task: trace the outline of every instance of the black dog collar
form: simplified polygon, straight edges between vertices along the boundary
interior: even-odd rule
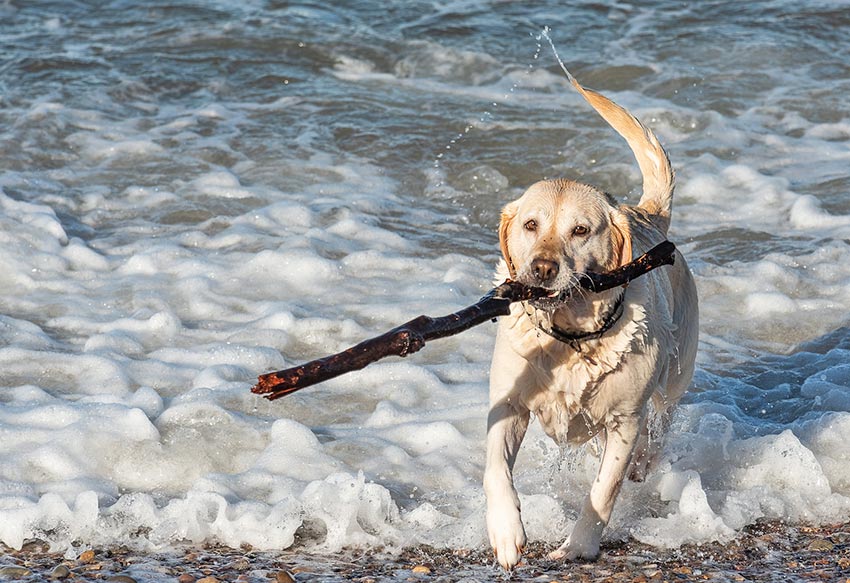
[[[561,342],[569,344],[575,348],[580,341],[594,340],[601,337],[614,326],[622,315],[624,310],[624,303],[625,291],[619,295],[615,303],[611,306],[603,319],[601,326],[597,330],[591,331],[568,331],[554,325],[546,326],[540,323],[535,323],[537,329]],[[526,314],[531,318],[533,314],[526,310]]]

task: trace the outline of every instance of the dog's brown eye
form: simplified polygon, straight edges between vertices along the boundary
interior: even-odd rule
[[[532,219],[527,221],[526,221],[523,226],[526,230],[531,231],[536,231],[538,226],[536,221]]]
[[[583,236],[588,234],[589,232],[589,228],[583,225],[577,225],[573,230],[573,234],[577,236]]]

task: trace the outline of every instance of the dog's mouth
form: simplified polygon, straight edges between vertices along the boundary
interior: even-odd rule
[[[537,309],[552,310],[567,304],[573,297],[574,288],[570,287],[560,289],[550,290],[542,288],[537,288],[544,294],[529,301],[530,305]]]

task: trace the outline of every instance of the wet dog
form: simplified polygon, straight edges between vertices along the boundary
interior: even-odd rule
[[[503,258],[497,276],[552,290],[552,298],[513,304],[511,314],[500,320],[491,369],[486,465],[484,484],[487,500],[487,524],[490,541],[499,562],[506,570],[518,564],[526,540],[519,499],[513,484],[513,466],[532,413],[549,436],[560,443],[581,444],[598,435],[604,443],[599,469],[573,530],[551,558],[592,559],[598,555],[601,535],[609,520],[620,486],[628,474],[639,479],[658,450],[657,440],[648,438],[647,420],[651,412],[665,423],[671,410],[687,388],[693,375],[698,333],[698,305],[695,285],[684,258],[677,252],[674,265],[652,271],[624,287],[599,293],[582,292],[554,293],[572,289],[585,271],[608,271],[627,263],[666,238],[671,216],[674,176],[667,154],[652,132],[629,112],[597,92],[584,88],[570,75],[570,82],[600,115],[628,142],[643,175],[643,192],[637,206],[621,205],[597,188],[568,180],[549,180],[536,183],[503,209],[499,233]]]

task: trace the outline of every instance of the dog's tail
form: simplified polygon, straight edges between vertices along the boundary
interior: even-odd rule
[[[604,96],[579,84],[566,68],[561,65],[571,83],[600,115],[625,139],[635,156],[643,177],[643,192],[638,205],[650,214],[655,216],[660,227],[666,232],[670,221],[674,184],[674,173],[666,152],[652,131],[626,110]]]

